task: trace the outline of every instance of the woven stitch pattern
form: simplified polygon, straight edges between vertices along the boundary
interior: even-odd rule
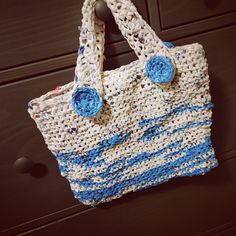
[[[127,0],[106,0],[116,18],[126,19],[131,22],[127,28],[122,28],[122,33],[127,36],[127,40],[131,43],[139,59],[129,64],[113,70],[101,72],[102,68],[104,44],[104,24],[97,20],[93,29],[88,28],[92,33],[96,32],[98,42],[87,44],[90,39],[87,34],[81,33],[79,54],[75,71],[76,77],[75,81],[58,88],[30,102],[28,110],[42,134],[48,147],[57,159],[62,176],[66,177],[76,198],[85,204],[94,205],[116,199],[129,192],[140,190],[155,186],[174,178],[184,176],[203,175],[218,165],[211,142],[212,106],[209,90],[209,80],[207,63],[202,45],[195,43],[188,45],[174,47],[167,49],[161,41],[153,35],[151,28],[142,20],[134,8],[131,14],[129,9],[135,7]],[[83,86],[87,84],[99,91],[103,97],[103,107],[96,117],[86,117],[80,116],[75,112],[71,103],[71,96],[75,88]],[[152,55],[160,55],[169,57],[175,65],[175,76],[170,86],[164,88],[150,81],[145,74],[145,64]],[[85,1],[83,14],[89,14],[95,1]],[[132,19],[138,19],[142,27],[147,27],[144,36],[142,31],[137,31],[137,24],[132,24]],[[150,40],[156,40],[157,48],[149,48]],[[86,58],[92,63],[88,71],[85,62]],[[94,45],[95,53],[91,51],[91,45]],[[95,79],[92,75],[101,75]],[[145,46],[145,50],[138,49]],[[87,24],[83,23],[83,27]]]

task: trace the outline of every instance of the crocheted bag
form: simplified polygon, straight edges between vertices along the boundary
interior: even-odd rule
[[[82,11],[83,15],[82,24],[80,31],[80,45],[74,81],[31,101],[28,110],[42,134],[48,147],[57,159],[62,177],[66,177],[76,198],[85,204],[92,205],[118,198],[127,193],[155,186],[176,177],[202,175],[218,165],[211,142],[210,135],[212,108],[211,97],[209,93],[209,82],[208,69],[202,45],[196,43],[175,47],[171,44],[162,42],[148,24],[143,20],[130,0],[105,0],[112,12],[121,32],[137,55],[137,60],[113,70],[103,71],[104,34],[105,30],[104,23],[95,17],[94,10],[96,0],[85,0]]]

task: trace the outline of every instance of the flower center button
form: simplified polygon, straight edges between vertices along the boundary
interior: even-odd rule
[[[103,106],[103,101],[100,95],[97,91],[96,89],[89,87],[80,87],[76,89],[75,90],[72,95],[72,99],[71,101],[74,111],[79,115],[85,117],[92,117],[97,115],[101,110]]]
[[[166,85],[170,84],[173,80],[175,75],[175,70],[174,65],[171,60],[170,58],[163,56],[154,56],[149,58],[145,66],[145,73],[146,75],[152,82],[157,83],[161,85]]]

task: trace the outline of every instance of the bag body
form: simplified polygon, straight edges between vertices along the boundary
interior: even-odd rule
[[[130,0],[106,0],[123,35],[138,57],[137,60],[114,70],[103,71],[103,60],[105,27],[103,22],[94,16],[95,0],[85,0],[82,11],[83,15],[82,24],[80,31],[80,43],[74,81],[33,100],[29,104],[28,111],[36,123],[43,136],[48,147],[57,159],[62,177],[66,177],[76,198],[83,203],[89,205],[96,205],[103,202],[107,202],[120,197],[128,192],[140,190],[155,186],[174,178],[184,176],[203,175],[218,165],[211,142],[212,106],[209,90],[209,80],[207,63],[202,45],[195,43],[187,45],[174,47],[162,42],[148,24],[143,20]]]

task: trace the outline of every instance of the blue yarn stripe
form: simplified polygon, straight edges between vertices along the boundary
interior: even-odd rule
[[[162,154],[171,148],[179,147],[181,143],[182,142],[178,141],[169,145],[164,148],[157,151],[151,153],[145,152],[137,155],[129,159],[125,158],[122,158],[117,161],[106,168],[104,172],[95,175],[91,174],[90,177],[96,177],[94,176],[100,177],[104,179],[109,179],[111,183],[113,181],[117,181],[117,178],[120,177],[120,179],[123,175],[121,173],[118,177],[117,175],[114,177],[115,174],[119,173],[121,170],[124,171],[131,167],[135,165],[140,164],[143,162],[151,159]],[[75,180],[71,179],[69,180],[73,183],[78,183],[83,186],[94,183],[92,180]],[[180,153],[185,149],[182,149],[175,152],[173,152],[165,156],[164,155],[164,159],[170,156],[171,155],[175,155]],[[107,182],[108,181],[98,182],[99,186],[101,184],[106,184]],[[120,165],[120,168],[116,168],[114,167],[119,167]]]
[[[201,155],[209,153],[211,154],[212,147],[210,137],[207,137],[204,142],[195,146],[191,147],[187,150],[183,150],[179,152],[179,153],[183,154],[183,157],[179,158],[179,159],[154,168],[154,169],[146,171],[139,175],[133,178],[136,179],[142,179],[143,177],[144,176],[155,173],[158,173],[160,177],[167,172],[186,162],[192,161],[193,160],[197,157]],[[78,180],[69,179],[71,183],[76,183],[82,186],[87,187],[95,187],[101,185],[107,185],[115,183],[117,183],[116,186],[120,184],[121,179],[123,175],[122,172],[126,169],[133,166],[133,165],[132,161],[126,165],[124,169],[120,170],[120,174],[116,176],[113,178],[100,182],[94,182],[94,181],[90,179],[84,180]],[[147,160],[147,154],[142,156],[142,160],[140,157],[139,162]],[[133,179],[122,182],[123,183],[129,183],[133,181],[131,180]],[[153,153],[149,153],[149,155],[153,157],[152,155],[156,153],[155,152]]]
[[[106,163],[105,160],[101,159],[96,162],[97,158],[101,157],[106,150],[110,149],[123,142],[127,140],[131,137],[132,131],[128,132],[130,133],[124,134],[117,134],[110,138],[102,141],[98,144],[98,146],[90,150],[84,155],[78,155],[76,151],[67,153],[56,153],[56,159],[62,163],[66,165],[60,164],[60,169],[62,174],[66,175],[69,170],[67,163],[74,164],[80,166],[84,166],[88,169],[101,166]],[[187,110],[191,112],[196,111],[209,109],[213,107],[213,103],[209,103],[202,106],[195,105],[191,107],[183,104],[178,107],[173,109],[168,113],[162,116],[155,118],[141,120],[139,124],[141,128],[149,124],[155,122],[160,122],[144,131],[143,135],[137,141],[148,141],[158,138],[162,135],[166,135],[170,136],[177,132],[181,132],[188,128],[201,126],[210,125],[212,121],[211,120],[207,120],[199,122],[190,122],[183,126],[171,131],[167,129],[163,130],[159,130],[160,127],[165,119],[172,114],[180,114]],[[124,161],[120,160],[116,163],[108,167],[109,168],[106,173],[101,173],[100,177],[104,178],[108,177],[118,171],[120,166],[124,165]],[[135,159],[141,158],[146,153],[142,153]],[[135,161],[131,159],[130,161]]]
[[[159,125],[155,125],[151,127],[144,131],[143,137],[139,138],[139,141],[149,141],[155,138],[160,138],[161,135],[165,134],[169,136],[177,132],[180,132],[193,127],[198,127],[202,126],[211,125],[212,124],[212,120],[210,119],[208,120],[200,121],[196,122],[192,121],[188,122],[187,124],[172,131],[168,131],[170,130],[168,128],[163,130],[159,130]]]
[[[118,167],[122,166],[122,169],[125,169],[133,165],[142,163],[144,160],[148,160],[160,155],[164,153],[168,150],[172,148],[173,149],[180,146],[181,145],[181,141],[177,141],[168,145],[162,149],[159,149],[159,150],[152,153],[144,152],[137,155],[133,157],[128,159],[126,158],[122,158],[110,165],[106,168],[105,172],[100,173],[93,175],[94,174],[89,175],[92,177],[97,176],[103,178],[109,178],[110,176],[114,176],[115,173],[119,172],[121,168]],[[65,165],[60,163],[59,167],[61,172],[65,174],[67,173],[67,166],[65,162],[66,160],[64,161]],[[182,149],[177,152],[175,152],[171,153],[164,157],[164,158],[168,158],[171,155],[175,155],[184,149]],[[72,162],[70,163],[77,165],[76,161]],[[77,167],[80,168],[80,166]],[[127,164],[126,162],[127,159]]]
[[[120,159],[114,163],[108,166],[104,172],[94,175],[92,176],[98,176],[102,178],[108,178],[111,176],[113,176],[120,171],[120,169],[124,170],[129,168],[130,167],[143,162],[151,159],[162,154],[168,150],[172,148],[175,148],[181,145],[181,143],[182,142],[178,141],[168,145],[164,148],[159,150],[152,153],[144,152],[137,155],[129,159],[125,157]],[[177,152],[173,152],[172,154],[174,155],[180,152],[180,150]],[[171,154],[169,154],[165,157],[167,157]]]
[[[145,189],[154,186],[158,185],[167,181],[171,178],[174,178],[168,176],[176,173],[175,166],[175,168],[171,167],[168,167],[170,168],[164,170],[165,172],[160,176],[158,172],[160,171],[156,168],[144,173],[129,180],[122,182],[120,182],[111,187],[88,191],[83,191],[79,192],[73,191],[76,198],[83,202],[90,201],[98,202],[99,200],[115,196],[121,196],[123,191],[128,187],[135,186],[137,187],[137,190]],[[180,170],[184,172],[193,167],[195,167],[199,166],[206,161],[212,161],[216,163],[209,168],[203,168],[196,170],[192,172],[188,172],[175,177],[184,176],[190,176],[202,174],[207,172],[218,165],[215,161],[215,156],[213,155],[204,160],[201,160],[196,163],[191,164],[187,167],[185,167],[181,169]],[[150,183],[150,185],[143,187],[140,185]],[[159,181],[158,178],[162,177],[163,176]]]
[[[89,150],[86,154],[79,156],[75,156],[71,158],[66,159],[66,158],[76,154],[76,152],[62,153],[57,153],[56,155],[56,159],[61,161],[65,161],[72,164],[77,164],[81,166],[85,166],[87,168],[91,167],[100,166],[106,162],[102,159],[96,162],[94,161],[99,157],[101,157],[104,152],[129,139],[131,135],[132,131],[128,133],[122,136],[122,134],[116,135],[108,139],[101,141],[96,148]]]
[[[93,157],[93,161],[97,158],[95,157],[100,157],[105,151],[112,148],[118,144],[127,140],[130,138],[132,132],[129,132],[129,133],[122,137],[117,135],[113,136],[111,139],[107,139],[101,142],[100,143],[95,149],[91,149],[87,154],[80,156],[75,156],[68,159],[66,159],[66,158],[76,154],[78,152],[61,153],[57,153],[56,156],[57,160],[68,161],[75,164],[79,164],[83,165],[87,158],[88,160],[91,155]],[[154,129],[151,133],[153,127],[150,128],[145,131],[143,135],[139,140],[149,140],[149,135],[151,136],[150,139],[154,137],[160,137],[161,134],[166,134],[170,135],[176,132],[184,131],[184,130],[194,126],[198,127],[199,126],[210,125],[212,122],[212,120],[204,120],[206,121],[196,122],[190,122],[188,123],[184,126],[178,128],[172,131],[171,132],[167,129],[160,131],[155,132],[155,130]],[[109,144],[110,141],[113,140],[113,145]],[[120,137],[119,139],[114,142],[115,138],[118,138],[116,137]],[[81,158],[81,161],[76,160]],[[97,154],[97,156],[95,155],[93,154]],[[109,145],[107,145],[108,142]]]
[[[56,153],[56,157],[58,160],[62,160],[65,158],[73,156],[73,158],[79,159],[78,158],[86,160],[91,158],[92,161],[94,161],[96,157],[94,156],[100,157],[104,151],[105,151],[112,148],[116,145],[126,140],[131,137],[132,131],[127,134],[123,136],[121,135],[123,134],[117,134],[112,137],[108,139],[106,139],[100,142],[97,147],[91,150],[86,154],[81,156],[74,156],[76,155],[77,155],[77,151],[65,153]],[[213,103],[209,103],[202,106],[198,106],[196,105],[190,107],[186,107],[188,106],[183,104],[178,107],[173,109],[168,113],[162,116],[155,118],[148,119],[144,119],[139,122],[139,126],[142,128],[151,123],[156,122],[160,122],[161,123],[155,125],[156,126],[150,127],[147,131],[146,129],[146,134],[152,132],[152,130],[155,130],[160,127],[162,122],[169,116],[174,113],[175,114],[180,114],[185,111],[188,110],[191,112],[201,110],[205,110],[209,109],[213,107]],[[145,139],[144,137],[139,140]],[[147,139],[148,141],[148,136]]]
[[[167,118],[173,114],[178,115],[176,114],[180,114],[186,111],[192,112],[196,111],[200,111],[212,109],[213,107],[213,105],[210,101],[209,103],[202,105],[197,105],[189,106],[186,104],[182,104],[179,106],[171,110],[167,113],[161,116],[153,118],[142,119],[139,123],[139,126],[142,128],[152,123],[158,122],[160,127],[162,123],[166,118]]]
[[[80,166],[86,166],[87,170],[93,167],[98,167],[102,165],[106,165],[104,158],[96,162],[95,163],[96,158],[101,157],[104,152],[118,143],[118,141],[125,141],[130,137],[131,133],[130,133],[118,139],[112,138],[113,141],[116,140],[116,144],[110,145],[109,148],[107,147],[108,140],[103,141],[100,143],[101,147],[99,146],[96,148],[91,150],[86,154],[82,156],[74,156],[76,157],[66,159],[67,154],[62,155],[61,158],[58,154],[57,159],[62,160],[66,165],[59,165],[60,171],[61,169],[62,174],[66,174],[69,170],[67,163],[74,164]],[[162,131],[157,131],[153,130],[150,133],[149,130],[145,131],[143,135],[139,140],[144,141],[148,141],[158,137],[158,138],[163,134],[171,135],[176,132],[181,132],[193,126],[197,127],[211,124],[212,120],[207,120],[200,122],[190,122],[183,126],[178,128],[171,132],[167,129]],[[146,159],[146,160],[159,155],[171,148],[174,148],[180,145],[180,141],[178,141],[169,145],[165,148],[156,152],[152,153],[142,153],[130,159],[129,160],[128,165],[133,165],[131,164],[139,163]],[[126,158],[122,158],[117,162],[112,165],[110,165],[106,171],[97,175],[103,178],[108,177],[112,175],[113,176],[115,172],[120,171],[118,167],[124,165]],[[168,155],[166,158],[170,157]],[[175,155],[177,154],[179,153],[175,153]]]

